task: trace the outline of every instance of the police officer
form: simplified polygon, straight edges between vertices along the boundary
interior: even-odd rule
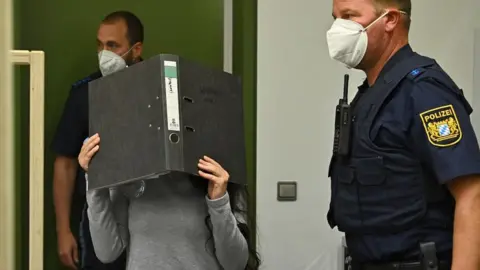
[[[110,74],[135,63],[141,60],[142,47],[144,35],[142,22],[132,13],[125,11],[118,11],[107,15],[101,23],[97,35],[97,48],[100,70],[73,84],[64,108],[63,114],[60,121],[51,147],[56,154],[54,165],[54,198],[58,244],[58,250],[61,262],[66,266],[72,269],[83,269],[102,270],[113,269],[118,270],[125,269],[125,256],[120,257],[116,262],[105,264],[101,263],[95,255],[89,231],[88,219],[86,212],[85,192],[86,188],[84,174],[79,169],[77,158],[84,140],[88,135],[88,82]],[[79,240],[81,256],[78,256],[77,242],[70,228],[70,219],[75,220],[79,215],[82,221],[80,227]],[[72,199],[81,205],[80,210],[70,215],[72,207]]]
[[[411,0],[333,0],[333,13],[335,20],[327,35],[330,56],[348,67],[363,70],[367,77],[350,106],[348,117],[350,128],[349,136],[339,143],[348,143],[347,152],[335,151],[329,170],[332,188],[331,200],[328,221],[332,228],[336,227],[345,234],[348,250],[351,256],[353,269],[379,270],[398,269],[435,269],[478,270],[480,266],[480,150],[469,116],[472,111],[462,92],[442,69],[435,60],[413,52],[408,42],[411,8]]]

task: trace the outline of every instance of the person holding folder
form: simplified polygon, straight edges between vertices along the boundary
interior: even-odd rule
[[[161,176],[157,179],[146,180],[149,186],[136,196],[130,196],[128,190],[129,184],[113,188],[87,191],[88,214],[94,249],[98,258],[106,263],[114,260],[127,250],[127,270],[171,269],[208,270],[222,269],[229,270],[258,269],[260,262],[259,257],[254,248],[248,246],[249,230],[244,209],[246,198],[243,186],[228,185],[229,174],[221,165],[205,155],[198,163],[200,177],[196,177],[173,173]],[[100,136],[96,134],[85,141],[78,158],[79,163],[85,172],[88,182],[88,167],[91,159],[100,148]]]

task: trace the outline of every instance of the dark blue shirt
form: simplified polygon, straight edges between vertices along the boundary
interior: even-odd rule
[[[77,159],[84,141],[88,136],[89,123],[88,102],[88,83],[93,80],[100,78],[102,73],[96,72],[73,84],[68,97],[60,120],[51,146],[56,155],[69,157]],[[75,190],[75,194],[84,195],[86,188],[84,175],[79,168],[77,175]]]
[[[479,146],[471,123],[465,102],[451,89],[433,80],[419,80],[411,84],[399,84],[401,88],[396,90],[380,111],[372,126],[370,133],[371,139],[377,146],[388,149],[412,149],[428,171],[433,175],[439,185],[444,185],[459,177],[474,174],[480,174],[480,155]],[[394,234],[355,235],[346,233],[347,244],[350,252],[357,260],[366,262],[373,261],[418,260],[420,242],[435,242],[440,258],[447,260],[451,257],[453,229],[449,227],[431,226],[426,222],[407,230]],[[380,74],[378,81],[390,70],[403,59],[410,57],[413,53],[412,49],[407,45],[394,55],[388,62]],[[428,206],[433,216],[444,215],[449,209],[449,204],[437,203]],[[366,81],[359,89],[359,97],[370,89]]]

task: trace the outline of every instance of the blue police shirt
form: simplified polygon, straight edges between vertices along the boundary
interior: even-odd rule
[[[89,136],[88,131],[89,127],[88,112],[88,83],[93,80],[97,79],[101,77],[101,73],[98,71],[73,84],[66,102],[51,145],[51,149],[55,152],[56,155],[69,157],[77,159],[85,138]],[[76,182],[75,193],[81,195],[85,195],[85,181],[83,173],[78,169]]]
[[[417,71],[412,71],[409,76],[414,80],[413,84],[401,84],[388,101],[384,104],[372,126],[370,133],[371,139],[377,146],[389,149],[410,148],[415,150],[418,157],[428,171],[433,174],[439,185],[444,185],[459,177],[474,174],[480,174],[480,155],[479,146],[466,107],[457,94],[451,89],[433,80],[415,80],[421,76],[429,76]],[[346,234],[347,245],[354,258],[362,262],[373,262],[403,260],[419,260],[419,242],[435,242],[440,259],[449,260],[451,256],[453,232],[452,228],[432,227],[424,223],[404,231],[393,234]],[[391,69],[402,60],[414,54],[411,48],[408,44],[395,54],[388,62],[380,74],[378,81]],[[445,215],[449,205],[440,203],[429,205],[429,209],[434,215]],[[363,85],[359,87],[359,95],[370,90],[366,81]]]

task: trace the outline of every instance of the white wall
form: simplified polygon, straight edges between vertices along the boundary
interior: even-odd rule
[[[325,220],[330,196],[330,184],[326,174],[332,148],[334,109],[342,92],[343,75],[348,70],[330,60],[325,39],[325,33],[332,23],[331,10],[331,1],[305,0],[260,0],[258,4],[258,32],[257,145],[257,209],[259,232],[259,247],[266,270],[337,270],[341,261],[340,246],[341,234],[330,229]],[[413,22],[411,34],[411,44],[416,51],[437,59],[463,89],[468,99],[472,101],[473,71],[473,53],[474,27],[480,27],[480,0],[422,0],[413,2]],[[298,200],[294,202],[276,202],[276,182],[285,181],[298,181]],[[355,95],[356,87],[364,76],[358,71],[351,78],[351,96]]]
[[[474,75],[476,74],[473,81],[472,105],[475,109],[472,115],[472,119],[474,127],[476,131],[477,139],[480,140],[480,27],[475,29],[475,33],[474,62]],[[480,9],[478,12],[480,13]]]

